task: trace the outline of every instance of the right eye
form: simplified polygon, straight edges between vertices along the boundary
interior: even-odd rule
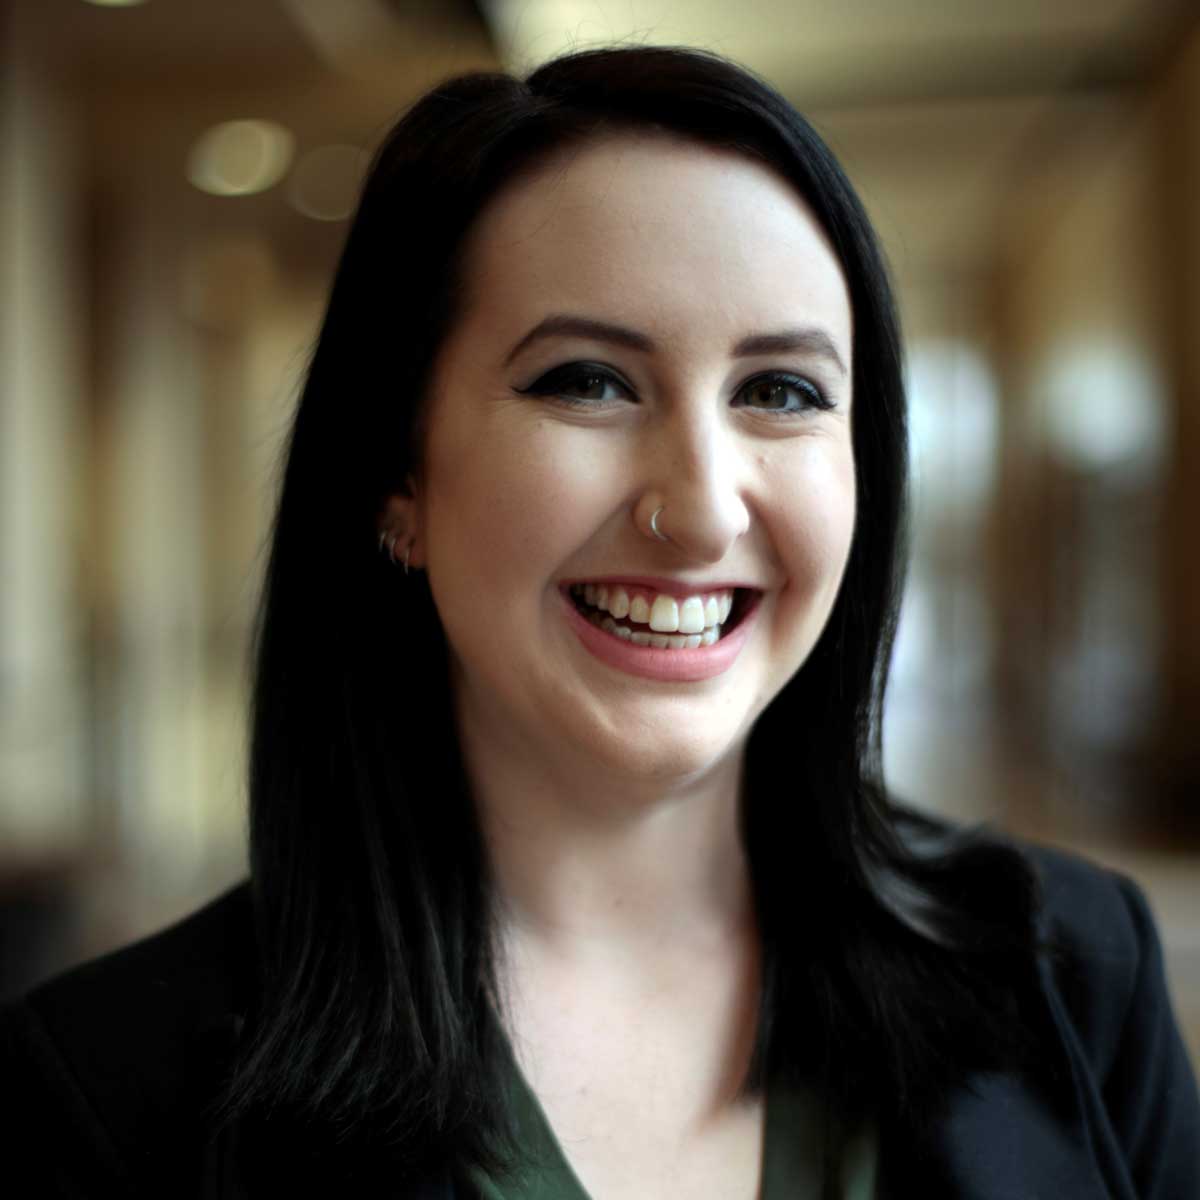
[[[526,387],[519,389],[520,393],[556,397],[574,408],[595,408],[630,395],[630,390],[613,372],[596,364],[582,363],[570,363],[554,368]]]

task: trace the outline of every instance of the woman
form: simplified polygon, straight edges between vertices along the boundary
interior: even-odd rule
[[[291,437],[260,623],[251,782],[251,882],[170,931],[44,986],[7,1014],[10,1071],[29,1119],[24,1146],[52,1131],[61,1194],[352,1195],[431,1197],[1155,1196],[1200,1196],[1197,1095],[1167,1001],[1154,929],[1135,885],[1071,858],[941,828],[892,805],[880,784],[878,727],[899,584],[906,434],[896,322],[875,239],[848,182],[810,126],[772,89],[721,58],[689,50],[621,49],[566,56],[527,79],[475,74],[441,85],[403,117],[377,156],[348,239]]]

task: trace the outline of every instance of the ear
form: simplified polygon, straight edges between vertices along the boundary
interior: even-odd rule
[[[421,513],[421,497],[413,474],[408,474],[403,490],[394,493],[387,498],[381,511],[378,524],[380,533],[389,532],[396,536],[397,554],[402,554],[405,547],[411,543],[412,547],[409,558],[409,567],[422,567],[425,562]]]

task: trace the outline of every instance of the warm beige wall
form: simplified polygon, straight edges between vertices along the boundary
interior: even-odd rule
[[[183,231],[149,207],[121,210],[104,233],[112,264],[94,282],[106,361],[95,397],[107,436],[97,481],[110,565],[108,584],[92,597],[103,613],[96,647],[110,748],[104,752],[117,802],[115,827],[129,930],[138,932],[186,910],[245,872],[245,761],[250,637],[278,478],[278,457],[321,310],[322,285],[287,273],[267,239]]]
[[[997,361],[1004,395],[999,485],[995,508],[993,578],[1002,643],[1011,650],[996,661],[1007,713],[1033,741],[1073,763],[1083,786],[1093,766],[1112,776],[1115,762],[1144,751],[1162,711],[1163,599],[1161,590],[1163,435],[1173,401],[1163,333],[1164,271],[1154,218],[1154,117],[1147,103],[1132,99],[1126,110],[1082,126],[1068,139],[1047,146],[1014,183],[1002,235],[996,290]],[[1106,798],[1095,796],[1097,819]]]
[[[1196,833],[1200,828],[1200,565],[1196,560],[1200,519],[1200,23],[1179,50],[1153,96],[1153,111],[1157,129],[1155,177],[1158,202],[1152,217],[1158,232],[1161,253],[1168,266],[1163,322],[1171,372],[1173,399],[1168,427],[1166,487],[1167,517],[1165,532],[1167,549],[1163,562],[1164,612],[1168,649],[1164,662],[1165,722],[1154,754],[1166,765],[1164,787],[1167,819]]]
[[[1195,922],[1196,860],[1184,854],[1200,837],[1200,619],[1200,575],[1194,566],[1200,489],[1200,41],[1197,32],[1119,118],[1082,126],[1074,138],[1048,143],[1015,182],[1003,229],[994,296],[997,361],[1003,390],[1000,484],[990,530],[993,591],[1003,648],[995,663],[1015,746],[1048,756],[1058,770],[1044,788],[1014,791],[1007,821],[1014,826],[1085,851],[1137,878],[1146,887],[1159,919],[1175,1001],[1194,1056],[1200,1057],[1200,941]],[[1122,420],[1127,421],[1126,452],[1116,454]]]
[[[1195,529],[1200,510],[1200,110],[1200,31],[1176,51],[1119,120],[1093,123],[1028,163],[1005,224],[995,302],[1005,397],[1001,492],[996,512],[994,574],[1004,637],[1015,653],[999,665],[1010,712],[1033,720],[1039,733],[1114,791],[1105,801],[1117,817],[1178,836],[1200,836],[1200,812],[1194,798],[1200,777],[1200,621],[1200,574],[1195,565]]]
[[[86,841],[90,816],[82,657],[86,630],[80,598],[79,546],[88,535],[86,511],[86,406],[83,401],[85,340],[83,326],[76,111],[17,9],[12,9],[4,33],[0,79],[0,290],[0,723],[0,851],[7,863],[63,858]]]

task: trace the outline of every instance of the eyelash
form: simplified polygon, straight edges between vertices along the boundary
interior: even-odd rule
[[[585,363],[567,363],[551,369],[525,388],[516,389],[519,393],[555,397],[571,408],[592,409],[601,407],[605,402],[574,397],[565,394],[565,388],[592,381],[602,381],[615,386],[626,392],[633,391],[614,372],[600,365]],[[784,409],[761,408],[756,411],[783,418],[800,416],[811,410],[829,411],[834,405],[817,384],[801,376],[786,372],[770,371],[755,376],[743,383],[738,390],[738,395],[755,386],[765,384],[790,388],[804,396],[804,401],[798,408]]]

